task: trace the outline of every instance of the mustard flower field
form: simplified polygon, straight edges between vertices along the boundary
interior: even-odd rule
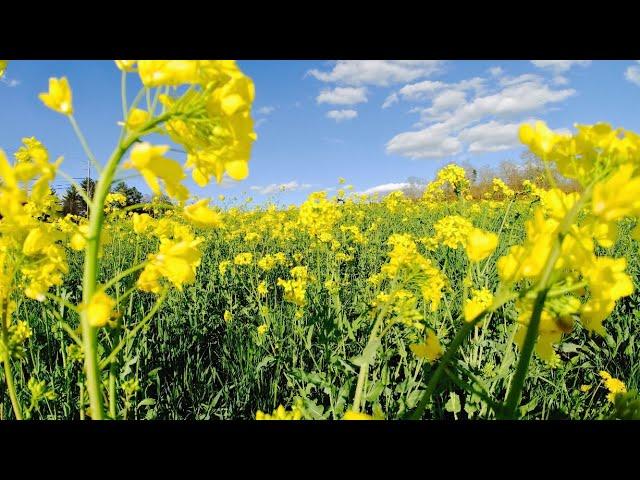
[[[34,137],[26,137],[17,152],[0,151],[0,415],[2,419],[238,419],[249,420],[450,419],[640,419],[640,348],[639,247],[640,235],[640,135],[605,123],[577,125],[572,133],[555,133],[542,122],[520,126],[519,139],[545,166],[547,174],[514,187],[497,177],[481,196],[472,194],[472,182],[464,168],[453,163],[440,170],[417,199],[396,191],[385,196],[357,194],[344,179],[336,179],[336,190],[312,192],[300,206],[226,206],[223,196],[197,200],[184,183],[188,175],[199,187],[248,177],[252,145],[257,138],[251,113],[256,87],[232,60],[116,60],[123,82],[121,133],[109,159],[95,158],[75,119],[72,87],[66,78],[51,78],[39,99],[73,129],[98,176],[94,185],[76,183],[64,162]],[[155,197],[148,203],[127,204],[127,195],[114,189],[116,178],[140,174]],[[57,177],[71,179],[85,212],[68,213],[50,187]],[[128,76],[137,78],[140,90],[131,104],[124,90]],[[186,163],[171,158],[174,146],[186,152]],[[0,76],[12,65],[0,60]],[[573,186],[557,184],[558,174]]]

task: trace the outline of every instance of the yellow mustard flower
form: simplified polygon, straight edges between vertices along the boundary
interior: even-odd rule
[[[135,67],[137,62],[136,60],[115,60],[116,66],[121,70],[126,72],[130,72],[135,71]]]
[[[134,168],[140,172],[151,190],[157,195],[162,194],[159,179],[163,181],[166,188],[166,193],[171,197],[183,202],[188,198],[189,193],[186,187],[180,183],[186,176],[180,164],[174,160],[164,157],[164,154],[169,150],[169,146],[164,145],[154,146],[147,142],[137,143],[132,149],[130,159],[123,167],[131,169]]]
[[[605,371],[600,371],[599,373],[600,377],[604,380],[605,386],[609,392],[607,398],[610,402],[614,402],[616,395],[620,393],[626,393],[627,391],[625,384],[620,380],[611,376],[612,375]]]
[[[114,314],[114,309],[117,303],[103,291],[97,291],[91,298],[87,307],[87,315],[90,326],[91,325],[98,328],[106,326]]]
[[[468,234],[466,245],[466,250],[469,260],[473,262],[478,262],[488,257],[495,249],[498,243],[498,236],[493,233],[484,231],[477,228],[472,228]]]
[[[63,77],[59,79],[53,77],[49,79],[49,91],[45,93],[40,93],[39,98],[45,105],[53,110],[66,115],[73,115],[72,94],[67,78]]]
[[[429,331],[423,343],[409,345],[412,352],[419,358],[427,359],[431,363],[441,357],[443,353],[442,347],[436,334]]]
[[[198,226],[203,227],[220,227],[222,224],[222,215],[215,210],[209,208],[209,199],[204,199],[184,208],[184,214],[187,219]]]

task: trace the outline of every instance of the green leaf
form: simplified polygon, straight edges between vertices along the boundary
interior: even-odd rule
[[[156,404],[156,400],[152,398],[146,398],[144,399],[138,403],[137,408],[139,408],[143,406],[151,406]]]
[[[457,414],[461,411],[461,407],[460,400],[459,396],[454,392],[451,392],[448,400],[445,405],[445,410],[451,413]]]
[[[273,356],[269,355],[267,355],[260,361],[256,367],[256,372],[258,372],[262,369],[266,367],[275,360]]]
[[[562,343],[559,348],[561,352],[566,353],[576,353],[579,351],[580,347],[579,345],[572,343]]]
[[[367,345],[361,355],[351,359],[351,362],[357,366],[361,367],[366,364],[371,365],[374,361],[377,350],[381,344],[381,340],[377,338],[373,338]]]
[[[311,325],[311,326],[306,337],[306,345],[305,345],[307,350],[310,351],[312,346],[312,338],[314,329],[314,325]]]
[[[367,394],[365,399],[369,402],[375,402],[378,398],[382,392],[384,388],[384,384],[380,381],[377,381],[371,388]]]

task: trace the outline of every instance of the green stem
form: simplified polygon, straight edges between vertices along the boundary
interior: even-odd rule
[[[411,414],[410,419],[417,420],[421,419],[425,409],[431,397],[438,385],[441,377],[445,369],[456,353],[459,347],[468,336],[476,324],[489,312],[484,310],[473,322],[465,322],[459,330],[445,352],[429,382],[415,411]]]
[[[120,280],[125,277],[145,267],[148,263],[148,261],[145,261],[126,270],[120,273],[115,276],[110,280],[102,287],[105,292],[109,288],[114,285]]]
[[[452,382],[460,388],[468,392],[469,393],[477,395],[480,398],[495,412],[499,412],[502,405],[496,402],[485,392],[481,390],[475,388],[474,386],[467,383],[462,380],[453,372],[448,368],[448,367],[444,369],[445,374],[450,378]]]
[[[121,75],[121,98],[123,118],[123,121],[126,125],[128,115],[128,111],[126,93],[126,79],[127,75],[126,71],[122,70]]]
[[[519,404],[524,383],[537,339],[541,317],[548,289],[543,289],[538,293],[535,301],[531,319],[528,326],[526,335],[515,374],[511,383],[510,389],[505,404],[505,408],[503,414],[498,417],[501,419],[515,419],[517,409]]]
[[[369,370],[369,362],[361,364],[358,376],[352,409],[355,413],[360,411],[361,399],[364,388],[364,386]],[[363,351],[365,351],[374,340],[378,339],[377,332],[381,323],[389,310],[390,306],[387,303],[383,308],[376,319],[372,329],[366,346]],[[392,290],[395,286],[395,281],[391,289]]]
[[[63,305],[72,311],[78,313],[78,306],[74,305],[67,300],[63,298],[45,291],[45,297],[49,298]]]
[[[86,192],[81,185],[76,182],[75,179],[61,169],[58,169],[57,172],[59,174],[67,180],[75,187],[78,193],[88,206],[91,202],[91,200]]]
[[[364,383],[368,375],[369,369],[369,363],[365,363],[361,365],[359,372],[354,399],[352,407],[352,411],[356,412],[360,412],[361,399],[364,388]]]
[[[7,322],[8,324],[7,312],[8,314],[7,302],[3,301],[2,305],[3,309],[2,318],[2,359],[4,366],[4,370],[8,393],[9,395],[14,413],[17,420],[21,420],[23,419],[21,406],[18,399],[15,387],[13,374],[11,369],[8,333]]]
[[[516,370],[505,402],[505,408],[501,418],[515,418],[526,376],[538,335],[541,316],[546,298],[549,291],[549,284],[555,265],[561,254],[563,240],[580,211],[589,199],[594,185],[600,179],[596,177],[585,190],[582,195],[565,216],[558,228],[558,232],[551,250],[545,264],[539,281],[531,291],[537,292],[531,319],[527,327],[527,331]]]
[[[99,264],[100,239],[104,220],[104,211],[103,207],[111,186],[114,175],[123,156],[134,143],[146,132],[165,120],[168,116],[161,116],[151,121],[135,135],[120,143],[109,159],[97,183],[92,204],[85,257],[83,279],[83,304],[88,305],[97,287]],[[104,415],[101,380],[101,368],[98,362],[97,349],[98,342],[97,335],[98,329],[90,324],[87,313],[86,308],[81,315],[82,335],[85,358],[85,367],[90,406],[93,419],[103,419]]]
[[[92,152],[73,115],[68,115],[68,117],[85,153],[89,159],[96,169],[97,173],[100,174],[101,172],[101,166]]]
[[[110,365],[109,376],[109,410],[111,419],[115,420],[117,415],[116,394],[116,363],[112,362]]]

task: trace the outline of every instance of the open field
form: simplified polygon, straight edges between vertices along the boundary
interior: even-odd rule
[[[418,194],[365,195],[339,179],[335,188],[311,193],[301,205],[230,206],[222,195],[215,200],[196,198],[184,183],[188,172],[199,187],[227,178],[246,179],[251,147],[256,138],[250,113],[256,89],[233,61],[116,61],[123,77],[123,119],[121,136],[113,153],[104,164],[94,159],[73,115],[71,89],[66,79],[51,78],[49,91],[39,97],[47,107],[67,117],[98,173],[97,181],[74,182],[61,200],[49,187],[64,168],[36,138],[26,138],[13,156],[0,150],[0,361],[0,414],[2,419],[458,419],[640,419],[639,297],[640,136],[602,123],[577,127],[577,133],[553,132],[542,122],[521,125],[518,138],[543,165],[534,179],[493,179],[481,188],[460,165],[446,165]],[[131,172],[142,177],[154,195],[147,203],[119,181]],[[124,89],[126,75],[139,75],[143,86],[131,105]],[[185,163],[174,160],[168,142],[184,148]]]

